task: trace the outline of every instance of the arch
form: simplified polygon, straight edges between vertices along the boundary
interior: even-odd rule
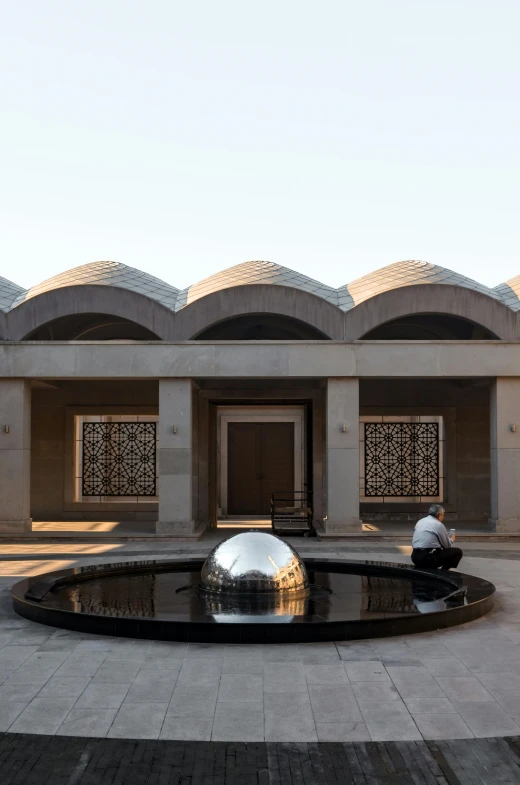
[[[365,300],[345,314],[345,341],[367,339],[367,335],[382,325],[415,315],[425,315],[442,314],[446,316],[457,317],[480,327],[486,332],[502,340],[511,340],[515,338],[517,328],[516,314],[496,299],[482,293],[462,287],[445,284],[424,284],[389,290]]]
[[[325,335],[314,327],[292,317],[275,314],[260,313],[232,317],[212,325],[195,336],[195,340],[307,340],[328,340]]]
[[[415,314],[398,318],[385,323],[376,327],[361,337],[361,340],[496,340],[498,336],[481,326],[459,316],[448,315],[443,313],[432,313],[430,314]]]
[[[133,321],[112,315],[89,313],[82,313],[64,316],[40,326],[35,330],[24,337],[24,340],[39,341],[49,341],[56,340],[69,341],[90,340],[94,341],[105,340],[158,340],[158,336],[145,327]]]
[[[44,326],[66,317],[94,315],[113,318],[114,323],[122,320],[140,327],[160,340],[174,340],[174,314],[166,307],[142,294],[111,286],[80,285],[61,288],[44,292],[20,303],[7,314],[7,327],[10,340],[18,341],[26,339]]]
[[[175,336],[176,340],[196,340],[209,328],[233,318],[261,314],[291,319],[302,324],[306,330],[311,331],[325,339],[344,340],[344,316],[338,307],[325,301],[321,297],[293,288],[279,285],[251,284],[228,288],[214,292],[196,300],[176,313]]]

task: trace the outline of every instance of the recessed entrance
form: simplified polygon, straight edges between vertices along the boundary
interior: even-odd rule
[[[273,491],[292,491],[294,483],[294,423],[290,422],[268,423],[255,423],[231,422],[228,426],[228,515],[269,515],[271,495]]]
[[[305,435],[304,430],[305,406],[269,406],[219,406],[217,411],[218,427],[218,519],[259,519],[269,516],[272,491],[303,491],[305,487]]]

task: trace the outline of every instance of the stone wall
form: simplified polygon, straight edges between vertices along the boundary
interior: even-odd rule
[[[475,522],[487,521],[490,509],[490,421],[489,384],[487,380],[360,380],[360,411],[361,415],[382,414],[440,414],[445,418],[446,436],[445,474],[446,478],[445,505],[448,519]],[[393,520],[416,520],[418,513],[424,512],[424,506],[402,502],[394,502],[385,504],[362,503],[361,516],[364,521]]]
[[[74,505],[74,510],[66,500],[67,494],[66,481],[67,463],[72,464],[72,435],[67,432],[67,407],[102,407],[108,414],[112,408],[116,414],[124,407],[129,407],[135,413],[158,413],[158,381],[62,381],[45,386],[40,382],[32,390],[31,459],[31,517],[35,520],[47,521],[56,520],[128,520],[148,519],[157,520],[157,504],[147,503],[137,505],[125,504],[100,506],[91,504]]]

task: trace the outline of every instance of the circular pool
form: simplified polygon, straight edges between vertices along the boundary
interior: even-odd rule
[[[150,639],[211,642],[299,642],[369,638],[420,632],[452,626],[476,619],[492,609],[495,586],[477,577],[451,571],[419,570],[407,565],[369,561],[360,562],[309,558],[303,560],[308,582],[305,591],[252,592],[248,591],[210,591],[201,581],[205,561],[198,559],[175,561],[146,561],[82,567],[30,577],[15,584],[12,589],[13,607],[18,614],[37,622],[90,633]],[[302,581],[301,570],[295,578]]]

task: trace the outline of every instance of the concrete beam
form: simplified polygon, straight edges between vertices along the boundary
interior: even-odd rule
[[[520,374],[520,343],[495,341],[424,342],[417,341],[369,342],[349,343],[328,341],[300,342],[237,341],[216,343],[196,342],[177,343],[155,342],[43,342],[5,343],[0,346],[0,378],[67,379],[234,378],[320,378],[333,377],[408,378],[513,377]]]

